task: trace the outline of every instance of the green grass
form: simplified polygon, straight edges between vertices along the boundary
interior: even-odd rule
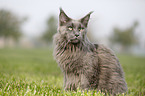
[[[55,96],[65,96],[63,95],[70,96],[81,96],[81,95],[85,96],[89,96],[93,95],[98,96],[103,96],[103,93],[98,92],[94,91],[87,91],[89,92],[79,90],[79,89],[75,92],[68,91],[68,92],[64,91],[63,88],[63,76],[61,71],[57,65],[57,63],[53,60],[52,51],[53,50],[45,49],[0,49],[0,95],[5,96],[10,96],[8,95],[17,96],[15,95],[21,96],[25,96],[23,95],[30,96],[42,95]],[[125,75],[128,86],[128,92],[127,96],[141,96],[145,95],[145,57],[139,57],[127,55],[118,55],[118,57],[120,61],[125,72]]]

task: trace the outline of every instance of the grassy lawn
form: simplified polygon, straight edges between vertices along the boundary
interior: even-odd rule
[[[72,95],[73,96],[79,96],[83,95],[88,96],[92,95],[99,96],[103,96],[103,94],[99,92],[93,91],[83,92],[78,89],[76,92],[67,92],[63,91],[63,76],[60,69],[58,68],[57,63],[53,60],[52,51],[53,50],[45,49],[0,49],[0,95],[5,96],[10,96],[8,95],[16,96],[14,95],[22,96],[20,95],[32,96],[41,95],[60,96],[64,96],[64,95],[68,96]],[[127,96],[141,96],[145,95],[145,57],[139,57],[127,55],[118,55],[118,57],[120,61],[125,72],[125,75],[129,90]]]

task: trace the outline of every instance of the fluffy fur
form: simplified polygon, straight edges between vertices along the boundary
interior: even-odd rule
[[[95,89],[100,90],[104,92],[108,92],[113,95],[120,93],[125,93],[127,90],[127,85],[124,78],[124,74],[121,66],[117,58],[111,50],[102,45],[98,44],[94,44],[90,43],[86,36],[87,30],[87,26],[90,16],[91,12],[84,17],[79,20],[74,20],[70,18],[66,15],[62,9],[60,9],[59,22],[58,32],[55,34],[54,39],[54,43],[55,47],[54,52],[54,56],[56,60],[64,75],[64,89],[67,90],[76,90],[78,86],[79,87],[83,90]]]

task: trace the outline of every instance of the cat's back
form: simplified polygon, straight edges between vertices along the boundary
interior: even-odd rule
[[[108,48],[103,45],[98,45],[97,51],[98,57],[98,62],[100,71],[99,80],[100,78],[99,82],[98,89],[105,89],[105,88],[114,94],[115,93],[121,93],[119,92],[123,93],[127,91],[127,85],[125,81],[124,74],[123,70],[120,64],[118,59],[112,50]],[[113,91],[113,92],[111,91],[112,89]],[[119,86],[121,87],[118,87]]]
[[[120,65],[117,57],[113,51],[107,47],[101,44],[98,44],[97,49],[98,58],[100,61],[101,62],[105,62],[103,63],[105,67],[105,65],[107,65],[111,67],[115,66],[113,67],[122,67]],[[111,65],[112,65],[112,66],[111,66]]]

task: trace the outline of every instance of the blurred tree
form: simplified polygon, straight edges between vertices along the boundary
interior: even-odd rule
[[[5,43],[7,43],[7,39],[10,38],[11,38],[15,41],[19,41],[18,40],[22,34],[20,28],[20,26],[22,22],[23,21],[19,20],[19,18],[9,11],[1,9],[0,12],[0,37],[3,37],[5,39]]]
[[[46,42],[45,43],[49,44],[48,43],[50,44],[51,42],[52,44],[53,36],[57,31],[57,18],[56,20],[55,15],[54,17],[53,15],[49,17],[47,21],[47,26],[46,30],[42,36],[42,40]]]
[[[116,44],[120,44],[122,46],[123,50],[125,50],[129,48],[131,46],[137,43],[137,38],[134,34],[135,28],[137,27],[138,23],[139,22],[134,22],[134,25],[132,27],[125,29],[127,30],[122,30],[118,28],[114,28],[113,33],[113,35],[109,38],[111,42],[112,43],[114,43],[112,45]]]

